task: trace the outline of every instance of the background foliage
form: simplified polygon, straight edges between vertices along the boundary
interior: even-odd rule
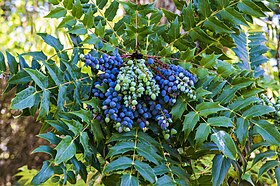
[[[39,136],[49,141],[52,145],[39,147],[34,151],[48,153],[52,158],[44,163],[40,171],[33,179],[23,172],[21,181],[27,181],[26,183],[40,184],[49,180],[63,184],[80,182],[109,184],[116,183],[123,185],[153,184],[160,185],[164,183],[168,185],[193,185],[206,184],[220,185],[225,182],[232,184],[246,183],[251,184],[275,184],[280,178],[278,153],[280,140],[277,100],[279,83],[276,78],[265,76],[263,68],[269,57],[265,34],[254,25],[254,18],[266,18],[266,13],[271,11],[268,7],[278,6],[276,2],[264,3],[260,1],[244,0],[240,1],[230,0],[216,1],[200,0],[192,2],[174,1],[179,14],[155,7],[153,3],[145,5],[126,2],[99,0],[93,2],[89,1],[52,0],[54,7],[46,17],[60,19],[59,27],[66,39],[63,42],[48,33],[37,34],[45,43],[53,48],[48,56],[41,51],[23,53],[14,58],[10,53],[1,56],[1,69],[5,76],[9,78],[9,84],[6,93],[14,87],[18,93],[11,103],[11,108],[22,110],[22,116],[32,115],[43,123]],[[197,75],[196,100],[188,100],[183,94],[171,111],[174,120],[173,127],[180,131],[177,135],[169,140],[165,140],[162,135],[154,130],[143,132],[136,127],[130,132],[118,134],[110,125],[100,124],[92,113],[86,108],[86,104],[90,104],[98,110],[99,106],[96,100],[90,96],[90,88],[96,74],[91,75],[90,69],[84,67],[78,55],[90,52],[94,55],[114,52],[116,48],[123,54],[138,52],[144,55],[158,58],[167,63],[178,64]],[[269,87],[270,96],[274,99],[267,100],[261,95]],[[126,12],[123,17],[116,17],[118,10]],[[6,68],[4,61],[8,62],[9,72]],[[267,86],[267,81],[273,82]],[[166,22],[161,20],[165,16]],[[31,63],[25,61],[30,59]]]

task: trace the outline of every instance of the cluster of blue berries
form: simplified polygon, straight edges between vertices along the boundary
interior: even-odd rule
[[[138,124],[141,129],[146,130],[150,123],[150,121],[156,121],[158,125],[163,131],[164,136],[167,140],[172,135],[177,134],[176,130],[171,128],[172,120],[171,116],[169,113],[171,106],[174,105],[178,96],[183,93],[194,99],[193,90],[196,79],[193,75],[179,66],[173,65],[159,65],[150,57],[147,62],[143,59],[132,59],[125,61],[123,61],[122,57],[118,54],[111,56],[104,54],[99,58],[93,57],[90,53],[84,56],[81,56],[86,65],[91,67],[95,74],[98,74],[93,86],[92,91],[93,96],[100,99],[102,103],[102,112],[98,114],[97,120],[98,119],[107,123],[112,123],[119,132],[126,131],[130,131],[134,124]],[[107,87],[105,91],[103,87]]]

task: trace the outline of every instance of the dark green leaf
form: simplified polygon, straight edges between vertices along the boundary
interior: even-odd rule
[[[108,173],[112,171],[123,170],[124,170],[132,166],[132,159],[125,157],[122,157],[118,158],[118,159],[111,162],[106,166],[104,172],[108,172]]]
[[[51,132],[46,132],[48,133],[39,134],[38,137],[45,139],[51,143],[52,144],[53,144],[57,145],[61,140],[61,139]]]
[[[76,0],[73,6],[72,11],[72,15],[77,18],[79,19],[82,15],[83,14],[83,10],[80,0]]]
[[[133,151],[134,149],[134,142],[122,142],[118,143],[110,148],[110,150],[108,154],[107,153],[107,157],[112,157],[116,155],[123,154],[129,151]]]
[[[213,185],[218,186],[222,185],[223,182],[226,177],[227,174],[231,164],[230,159],[223,156],[224,155],[218,154],[215,157],[214,156],[212,168],[213,166],[212,173],[212,181]]]
[[[252,166],[253,166],[260,161],[265,158],[270,158],[274,156],[276,156],[276,152],[269,150],[258,154],[257,154],[253,160]]]
[[[57,86],[61,86],[60,85],[63,81],[63,73],[58,67],[55,63],[54,63],[43,62],[43,63],[46,67],[50,76],[54,81]]]
[[[6,67],[5,58],[2,52],[0,52],[0,75],[1,73],[1,72],[5,72],[6,71]]]
[[[42,73],[37,70],[30,69],[26,68],[27,69],[24,69],[30,76],[32,79],[36,84],[37,85],[43,90],[46,88],[47,88],[48,84],[48,77],[46,76]]]
[[[254,96],[255,97],[251,97],[245,98],[240,97],[230,105],[230,109],[237,111],[241,110],[246,107],[253,103],[258,101],[260,99],[258,98]]]
[[[210,15],[212,11],[211,12],[210,4],[208,0],[198,0],[197,2],[198,6],[198,10],[202,17],[202,18],[206,18]]]
[[[159,163],[159,161],[163,159],[162,157],[158,155],[154,148],[151,147],[153,146],[149,146],[145,143],[141,142],[139,142],[136,149],[139,155],[143,157],[147,160],[156,164],[157,166]]]
[[[37,119],[39,120],[44,118],[48,115],[50,107],[50,91],[48,90],[44,90],[43,93],[40,105],[40,109],[39,109],[40,111]]]
[[[172,106],[171,113],[175,119],[181,119],[182,116],[187,107],[187,101],[182,96],[178,98],[176,103],[173,107]]]
[[[195,17],[194,12],[192,8],[192,3],[189,3],[187,7],[184,6],[182,11],[183,27],[185,31],[187,31],[194,27],[195,25],[195,19],[194,19]]]
[[[94,18],[93,13],[91,5],[90,7],[85,15],[83,20],[83,24],[89,28],[92,28],[94,24]]]
[[[15,98],[12,99],[11,106],[12,109],[17,109],[22,110],[26,108],[30,108],[35,104],[36,96],[36,91],[34,87],[30,86],[29,87],[20,92],[16,94]]]
[[[272,145],[280,146],[280,134],[275,125],[272,124],[267,121],[263,120],[258,120],[260,121],[255,121],[255,124],[256,130],[266,141]]]
[[[18,64],[14,56],[13,56],[8,52],[6,52],[7,59],[10,72],[13,74],[16,74],[18,71]]]
[[[170,42],[175,40],[176,39],[180,37],[180,25],[178,19],[178,17],[176,17],[176,18],[170,25],[170,27],[168,31],[169,40]]]
[[[103,7],[107,4],[108,0],[96,0],[96,5],[97,3],[98,8],[103,9]]]
[[[232,118],[229,118],[224,116],[220,116],[218,117],[213,117],[208,119],[207,122],[210,124],[208,125],[215,127],[213,126],[222,127],[233,127],[233,123],[231,119]]]
[[[203,142],[207,139],[211,131],[211,127],[205,123],[200,123],[197,129],[195,136],[196,144],[197,146],[201,146]]]
[[[47,18],[58,18],[65,17],[65,16],[67,12],[63,7],[56,7],[56,8],[50,11],[48,15],[44,16]]]
[[[134,165],[136,170],[140,173],[143,178],[151,183],[154,183],[156,179],[156,175],[154,174],[153,170],[148,164],[141,162],[137,160],[136,160]]]
[[[203,66],[207,68],[212,68],[217,63],[217,59],[221,56],[220,55],[216,55],[213,53],[210,55],[202,54],[202,58],[199,63]]]
[[[87,31],[85,27],[83,26],[85,25],[79,24],[77,25],[76,25],[69,30],[68,32],[74,34],[80,35],[84,35],[87,34]]]
[[[41,169],[38,173],[39,174],[36,174],[32,180],[32,184],[37,185],[39,185],[47,181],[54,173],[54,169],[51,165],[49,161],[45,161],[43,164],[42,168]]]
[[[263,165],[262,166],[259,170],[258,177],[260,177],[267,171],[277,166],[279,166],[279,161],[277,160],[268,160],[270,161],[265,161],[267,162]]]
[[[185,138],[186,136],[187,138],[190,133],[195,127],[200,118],[198,114],[194,112],[189,112],[186,116],[185,114],[185,118],[183,123],[183,127],[182,131],[183,130],[185,134]]]
[[[275,174],[278,186],[280,183],[280,169],[278,166],[275,170]]]
[[[70,113],[75,115],[82,119],[82,121],[86,122],[87,123],[91,123],[91,119],[93,118],[92,113],[88,110],[80,109],[82,110],[71,112]]]
[[[230,158],[234,160],[236,157],[237,153],[237,149],[235,144],[230,135],[224,131],[220,131],[211,135],[211,139],[218,147],[220,151],[222,151],[225,156]]]
[[[121,184],[119,185],[124,186],[139,186],[139,182],[137,178],[137,177],[134,176],[130,174],[124,174],[121,178]]]
[[[242,146],[243,148],[244,146],[247,141],[249,134],[249,121],[244,119],[245,118],[237,118],[236,125],[236,134],[237,138]]]
[[[96,27],[95,30],[95,34],[100,37],[102,37],[100,38],[104,37],[105,33],[105,27],[102,25],[101,20]]]
[[[57,152],[54,162],[55,160],[55,164],[59,164],[63,162],[65,162],[72,158],[76,153],[76,147],[74,141],[73,141],[71,136],[67,135],[66,135],[56,147]]]
[[[207,19],[208,20],[204,22],[204,26],[217,33],[234,33],[234,31],[233,31],[226,25],[222,22],[216,18],[215,17],[211,17]]]
[[[58,39],[52,36],[45,33],[38,33],[39,36],[42,37],[42,38],[46,43],[54,48],[55,48],[56,52],[57,51],[63,50],[64,47],[63,46]]]
[[[57,111],[64,111],[64,107],[66,96],[67,90],[67,86],[65,85],[61,85],[63,86],[59,86],[59,89],[57,103]]]
[[[30,68],[28,64],[27,64],[25,60],[22,56],[23,55],[19,55],[19,58],[20,70],[23,70],[25,68]]]
[[[225,20],[230,22],[236,25],[241,25],[248,26],[248,24],[244,18],[243,18],[242,14],[237,11],[232,7],[228,7],[220,12],[222,19],[226,19]]]
[[[21,71],[11,77],[9,80],[9,84],[17,84],[15,85],[21,84],[25,84],[31,82],[29,81],[33,81],[32,80],[28,73],[24,71]]]
[[[75,136],[76,136],[81,133],[83,129],[83,125],[78,121],[74,120],[70,120],[62,119],[62,120],[67,126],[69,130],[73,132]]]
[[[112,21],[116,15],[116,13],[119,8],[119,3],[115,0],[114,0],[106,10],[105,13],[105,18],[106,16],[107,20]]]
[[[157,181],[155,185],[156,186],[176,186],[177,184],[173,182],[171,178],[167,175],[163,175],[165,176],[160,177]]]
[[[206,117],[211,114],[216,113],[219,111],[226,110],[226,108],[220,105],[219,106],[219,102],[204,102],[200,103],[200,104],[196,106],[196,110],[198,111],[200,116]]]
[[[52,156],[53,158],[55,154],[55,152],[51,147],[44,145],[42,145],[40,146],[31,152],[34,153],[40,153],[38,152],[43,153],[41,152],[46,153]]]
[[[243,112],[243,116],[247,118],[252,118],[264,115],[269,113],[275,111],[275,109],[269,106],[263,105],[255,105],[251,107],[250,108]]]
[[[105,138],[101,129],[101,125],[100,122],[96,119],[94,120],[93,120],[90,126],[94,138],[98,145],[103,139],[105,139]]]
[[[249,0],[242,0],[242,1],[238,3],[238,7],[240,10],[241,11],[247,14],[257,17],[264,17],[266,16],[262,11],[260,7],[256,5],[253,1]]]

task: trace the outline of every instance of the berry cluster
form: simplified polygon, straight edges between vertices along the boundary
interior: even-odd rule
[[[174,129],[169,129],[172,123],[171,115],[169,114],[170,106],[174,105],[177,97],[181,94],[187,94],[190,98],[194,99],[193,90],[196,79],[193,75],[179,66],[173,65],[167,65],[160,62],[155,62],[152,58],[148,58],[147,62],[143,59],[131,59],[125,62],[123,60],[119,54],[111,56],[104,54],[99,58],[95,58],[90,53],[82,57],[86,66],[90,66],[95,73],[99,71],[97,78],[92,89],[93,96],[99,98],[102,102],[102,112],[96,118],[107,123],[113,123],[116,128],[119,132],[128,131],[132,128],[134,123],[137,123],[141,129],[145,129],[150,123],[150,121],[156,121],[159,127],[163,130],[164,136],[167,139],[178,132]]]

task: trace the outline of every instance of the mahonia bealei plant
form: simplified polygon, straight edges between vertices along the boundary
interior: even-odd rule
[[[35,51],[14,56],[10,53],[0,54],[0,75],[9,81],[5,93],[16,90],[16,94],[11,104],[12,109],[21,110],[21,116],[33,116],[42,123],[42,128],[38,137],[45,139],[52,145],[37,147],[34,152],[43,152],[50,155],[50,159],[44,162],[41,169],[31,180],[23,176],[20,180],[28,184],[39,185],[45,183],[65,184],[128,185],[216,185],[261,184],[268,185],[279,184],[280,177],[279,156],[280,137],[279,126],[279,99],[273,102],[264,95],[266,91],[257,83],[265,76],[261,65],[267,62],[265,54],[269,50],[265,45],[265,34],[249,27],[255,18],[266,17],[266,12],[270,11],[262,1],[246,0],[216,0],[174,1],[179,14],[157,7],[155,3],[145,4],[127,2],[116,0],[49,0],[54,7],[46,17],[60,20],[57,32],[63,32],[68,35],[71,41],[64,46],[57,37],[44,33],[37,33],[51,48],[52,55],[48,56],[42,51]],[[116,15],[119,9],[123,9],[124,15]]]

